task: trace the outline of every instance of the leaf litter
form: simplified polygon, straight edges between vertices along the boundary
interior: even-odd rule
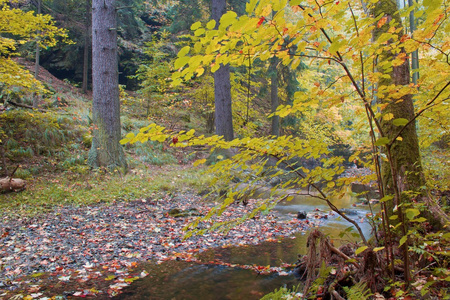
[[[52,212],[32,218],[4,216],[0,222],[0,298],[9,299],[22,295],[26,299],[64,299],[68,297],[111,296],[117,295],[122,289],[138,279],[149,275],[139,266],[149,260],[159,263],[170,260],[198,261],[196,254],[212,248],[252,244],[258,244],[264,241],[276,241],[280,237],[292,236],[298,232],[303,231],[314,223],[306,220],[283,220],[272,214],[261,215],[256,218],[250,219],[226,233],[209,232],[201,236],[193,236],[184,240],[184,227],[195,219],[195,216],[179,217],[171,217],[167,212],[174,207],[182,211],[195,210],[204,216],[216,203],[206,201],[199,196],[185,193],[174,197],[167,195],[159,199],[141,199],[128,202],[118,201],[108,204],[80,207],[67,206],[55,208]],[[233,205],[215,221],[226,221],[239,218],[253,209],[255,200],[250,200],[247,206]],[[281,275],[287,275],[282,267],[230,264],[216,259],[215,264],[251,269],[259,273],[277,272]],[[211,220],[202,226],[209,227],[215,220]]]

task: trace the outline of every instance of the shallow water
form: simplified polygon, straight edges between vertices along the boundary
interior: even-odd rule
[[[132,286],[114,299],[171,299],[204,300],[215,299],[219,300],[224,299],[259,299],[265,294],[270,292],[284,284],[294,284],[296,279],[292,276],[264,275],[258,275],[252,271],[238,268],[232,268],[224,266],[202,264],[179,261],[169,261],[159,265],[149,265],[147,269],[149,275],[143,280],[134,282]]]
[[[283,285],[292,286],[298,284],[294,275],[280,276],[278,274],[260,275],[251,270],[214,264],[214,260],[219,260],[230,264],[272,266],[279,266],[285,263],[292,264],[296,262],[299,254],[305,254],[307,233],[299,233],[292,237],[287,237],[275,242],[267,242],[257,245],[211,249],[202,253],[198,257],[204,264],[180,261],[168,261],[159,265],[149,264],[146,268],[149,274],[146,278],[135,282],[115,299],[251,299],[259,299],[264,295]],[[298,211],[306,211],[310,220],[325,233],[335,238],[345,229],[349,227],[349,223],[331,214],[327,219],[314,219],[318,208],[321,214],[326,214],[330,211],[326,203],[311,197],[299,196],[288,202],[278,205],[274,212],[284,218],[289,219],[295,218]],[[370,227],[365,216],[370,210],[367,206],[351,207],[358,199],[348,195],[340,199],[334,199],[333,203],[339,208],[351,208],[351,217],[358,221],[367,237],[370,233]],[[345,237],[346,241],[354,241],[359,238],[349,235]],[[339,245],[339,239],[335,244]]]

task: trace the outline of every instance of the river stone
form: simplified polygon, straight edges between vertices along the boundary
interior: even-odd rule
[[[345,214],[347,215],[354,216],[358,214],[359,213],[355,210],[349,209],[344,209],[346,208],[340,210],[340,211]]]
[[[305,211],[301,211],[297,213],[297,219],[298,219],[302,220],[307,218],[307,213]]]
[[[173,208],[168,212],[169,216],[174,217],[183,217],[196,216],[200,216],[201,214],[197,209],[193,208],[185,210],[181,210],[177,208]]]

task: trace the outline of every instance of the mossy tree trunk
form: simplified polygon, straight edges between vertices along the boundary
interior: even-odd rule
[[[93,101],[93,139],[88,158],[88,164],[94,168],[105,167],[111,170],[119,169],[125,173],[127,165],[122,147],[119,143],[121,136],[119,91],[118,84],[118,64],[116,11],[115,0],[92,0],[92,47]]]
[[[388,194],[394,194],[394,177],[398,183],[398,187],[400,192],[412,191],[419,192],[421,187],[425,184],[420,157],[418,137],[415,122],[411,122],[402,132],[399,139],[394,142],[390,147],[391,156],[391,163],[383,159],[382,166],[383,183]],[[378,100],[380,104],[385,105],[382,111],[383,117],[391,113],[394,118],[388,120],[382,119],[381,126],[385,136],[391,139],[397,135],[402,127],[393,125],[393,119],[403,118],[411,121],[415,117],[412,95],[408,94],[398,98],[393,97],[391,92],[377,94]],[[397,66],[388,65],[387,67],[380,67],[381,63],[392,60],[397,56],[405,53],[403,48],[397,53],[389,51],[384,51],[378,58],[378,71],[388,76],[383,77],[379,82],[379,91],[392,85],[398,86],[398,87],[410,85],[410,76],[409,63],[407,59],[401,65]],[[383,33],[387,33],[394,20],[396,28],[402,28],[401,18],[398,14],[397,4],[395,0],[381,0],[374,5],[373,12],[374,17],[381,16],[387,19],[383,26],[376,26],[374,32],[374,39],[377,40]],[[404,33],[400,31],[388,42],[393,44],[397,42]],[[392,175],[392,169],[396,170],[396,174]],[[391,209],[388,214],[392,213]]]

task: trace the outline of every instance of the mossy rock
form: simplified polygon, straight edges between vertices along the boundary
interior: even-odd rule
[[[168,215],[169,213],[169,216],[177,218],[178,217],[184,217],[197,216],[201,216],[201,214],[197,209],[193,208],[185,210],[181,210],[177,208],[172,208],[174,209],[169,210]]]
[[[206,160],[206,165],[212,165],[222,160],[231,158],[232,157],[236,154],[236,150],[232,149],[215,149],[217,150],[213,151]]]
[[[90,148],[92,144],[92,142],[93,136],[89,133],[84,133],[82,136],[82,140],[83,144],[86,148]]]

